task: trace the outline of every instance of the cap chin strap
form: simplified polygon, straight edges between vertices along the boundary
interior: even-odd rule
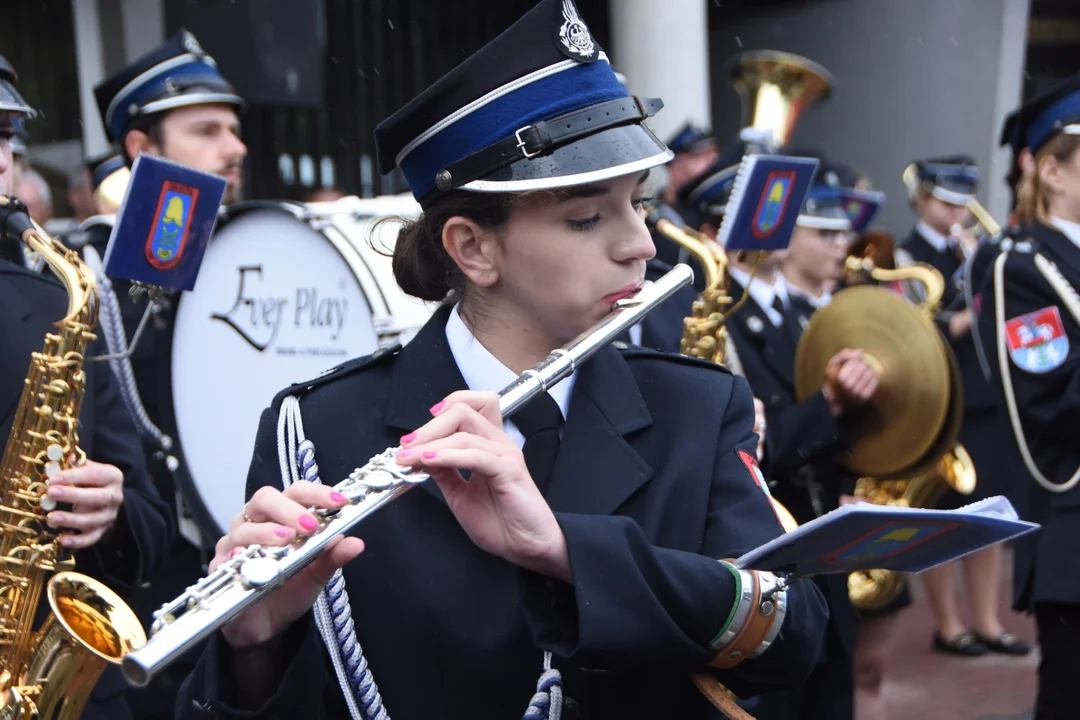
[[[1064,493],[1074,488],[1080,481],[1080,466],[1065,483],[1054,483],[1045,476],[1037,466],[1032,455],[1019,417],[1006,346],[1004,295],[1004,267],[1010,251],[1006,250],[999,255],[994,265],[995,321],[997,329],[997,353],[1007,407],[1014,434],[1026,467],[1034,479],[1046,490],[1053,493]],[[1080,296],[1052,262],[1036,252],[1033,258],[1036,267],[1062,301],[1076,323],[1080,325]]]
[[[420,201],[425,207],[439,193],[463,186],[520,160],[532,158],[608,128],[641,121],[656,114],[664,105],[659,98],[639,98],[631,96],[602,102],[557,117],[520,128],[512,136],[473,153],[438,171],[435,178],[436,186]]]

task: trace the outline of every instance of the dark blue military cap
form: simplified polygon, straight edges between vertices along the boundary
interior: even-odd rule
[[[13,119],[13,136],[11,140],[11,147],[13,155],[17,157],[25,156],[28,152],[30,136],[29,132],[25,128],[25,117],[17,117]]]
[[[727,202],[733,189],[739,165],[746,150],[745,142],[739,141],[725,149],[717,160],[707,169],[685,185],[679,192],[679,202],[698,218],[703,219],[711,217],[715,219],[721,218],[724,214]]]
[[[381,174],[400,167],[416,199],[425,208],[445,192],[456,189],[480,192],[517,192],[590,183],[647,169],[668,161],[673,155],[642,122],[662,107],[661,100],[633,98],[619,80],[571,0],[543,0],[518,21],[383,122],[375,130],[378,163]]]
[[[1007,124],[1010,134],[1010,141],[1016,152],[1026,146],[1034,153],[1056,134],[1080,135],[1080,73],[1070,77],[1030,100],[1015,112],[1011,127]]]
[[[847,205],[851,198],[852,185],[854,181],[853,173],[846,167],[829,161],[819,153],[792,152],[801,157],[813,157],[819,160],[818,169],[813,179],[797,220],[799,226],[824,230],[847,231],[852,229],[852,222],[848,212]]]
[[[966,154],[946,157],[921,160],[912,163],[905,172],[905,178],[909,178],[908,187],[909,196],[913,198],[920,184],[928,186],[931,195],[944,202],[955,205],[966,205],[975,193],[979,183],[979,169],[974,159]]]
[[[1019,121],[1021,109],[1017,109],[1007,115],[1003,122],[1001,134],[999,141],[999,146],[1010,146],[1012,150],[1014,158],[1018,156],[1023,148],[1027,146],[1026,141],[1020,131],[1021,127]]]
[[[715,141],[710,130],[698,126],[692,123],[686,123],[675,134],[672,139],[666,143],[669,149],[676,155],[688,152],[698,152],[715,146]]]
[[[108,153],[103,155],[97,156],[86,161],[86,168],[90,171],[92,183],[91,188],[92,192],[97,190],[111,175],[121,170],[126,168],[125,157],[114,153]]]
[[[107,135],[114,142],[121,141],[131,121],[138,117],[190,105],[217,103],[227,103],[242,108],[244,104],[231,85],[220,73],[213,58],[206,54],[192,34],[185,30],[181,30],[161,45],[138,59],[94,88],[97,103]]]
[[[16,89],[14,84],[18,79],[12,64],[0,54],[0,110],[15,114],[20,114],[31,118],[36,116],[37,112],[29,106]]]

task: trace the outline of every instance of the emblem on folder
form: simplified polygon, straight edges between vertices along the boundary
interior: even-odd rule
[[[790,198],[793,183],[795,179],[795,171],[774,171],[769,174],[755,214],[752,226],[752,232],[755,238],[762,240],[771,236],[779,226]]]
[[[199,192],[196,188],[176,182],[166,181],[162,186],[152,226],[146,242],[145,255],[148,262],[154,267],[160,270],[167,270],[176,266],[181,260],[191,224]]]
[[[1069,340],[1064,328],[1058,307],[1051,306],[1008,320],[1005,326],[1007,347],[1011,360],[1021,369],[1030,373],[1044,373],[1060,367],[1065,361],[1069,353]]]
[[[906,524],[898,522],[889,522],[856,540],[834,551],[823,558],[824,563],[835,565],[863,559],[879,560],[897,555],[952,529],[961,527],[960,523],[921,525],[916,523]]]

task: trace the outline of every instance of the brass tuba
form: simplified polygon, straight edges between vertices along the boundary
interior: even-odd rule
[[[755,130],[768,135],[772,151],[778,151],[788,144],[802,111],[813,104],[827,100],[835,81],[826,69],[814,62],[795,54],[770,50],[757,50],[742,53],[729,60],[724,69],[741,98],[743,114],[742,128]]]
[[[43,351],[31,355],[29,370],[0,468],[0,720],[77,720],[100,673],[110,664],[118,664],[127,651],[145,642],[145,634],[136,616],[112,590],[92,578],[70,571],[75,562],[58,545],[56,532],[46,524],[46,516],[57,503],[44,495],[49,475],[86,459],[78,444],[78,419],[86,381],[84,358],[97,317],[96,284],[77,254],[59,244],[33,223],[17,200],[0,196],[0,232],[21,240],[44,259],[65,286],[69,299],[68,313],[45,338]],[[50,611],[41,628],[32,627],[44,589]]]
[[[806,348],[800,344],[801,363],[797,361],[798,372],[805,372],[811,356],[826,356],[838,343],[863,349],[870,354],[871,364],[890,379],[877,398],[862,435],[842,462],[860,474],[855,491],[856,498],[880,505],[922,508],[934,507],[949,487],[965,495],[974,491],[975,471],[967,451],[956,441],[962,409],[962,385],[954,356],[932,321],[943,294],[944,278],[931,266],[899,259],[891,234],[878,230],[864,233],[850,248],[845,268],[846,289],[837,294],[839,313],[817,328],[818,338],[811,338]],[[876,569],[848,574],[849,599],[858,610],[873,610],[887,607],[904,587],[903,576],[893,571]],[[905,291],[905,298],[881,287],[860,287],[871,281],[907,284],[915,281],[922,285],[920,292]],[[847,335],[840,343],[828,335]],[[824,347],[814,352],[815,343]]]
[[[937,505],[946,489],[950,487],[962,494],[970,494],[974,489],[976,480],[975,469],[970,457],[962,445],[957,444],[947,451],[935,467],[909,479],[880,481],[866,477],[860,478],[856,483],[855,497],[875,504],[901,507],[931,508]],[[848,587],[849,597],[853,605],[859,610],[877,610],[886,607],[897,597],[904,587],[903,574],[888,570],[872,569],[852,572],[848,577]]]

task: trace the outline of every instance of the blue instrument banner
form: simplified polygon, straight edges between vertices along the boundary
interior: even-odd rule
[[[214,229],[227,180],[158,157],[141,155],[134,162],[124,201],[117,215],[104,260],[106,275],[156,286],[180,290],[193,289],[202,259]]]
[[[818,159],[776,155],[752,154],[744,157],[740,165],[717,240],[729,251],[772,251],[786,248],[819,163]]]
[[[844,208],[851,221],[853,232],[857,234],[864,232],[885,202],[885,193],[878,191],[867,191],[852,189],[844,189]]]

